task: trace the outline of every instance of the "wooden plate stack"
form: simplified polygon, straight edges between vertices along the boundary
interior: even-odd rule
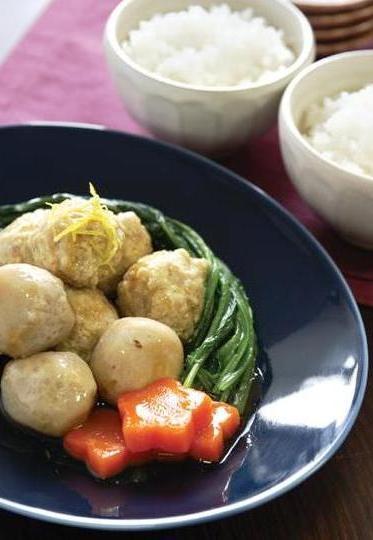
[[[318,56],[321,57],[346,51],[366,48],[373,44],[373,0],[293,0],[296,5],[303,11],[309,20],[315,32]]]

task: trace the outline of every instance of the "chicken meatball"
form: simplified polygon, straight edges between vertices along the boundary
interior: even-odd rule
[[[138,258],[152,251],[150,236],[138,217],[132,212],[126,212],[117,216],[103,205],[96,193],[91,199],[87,200],[76,197],[55,205],[50,209],[40,210],[21,216],[0,232],[0,264],[20,262],[32,264],[47,269],[71,286],[79,288],[98,286],[108,292],[113,292],[127,268]]]
[[[183,341],[187,341],[191,336],[200,318],[204,303],[205,282],[209,267],[208,261],[204,259],[192,258],[185,249],[178,249],[174,251],[159,251],[147,256],[143,257],[130,267],[118,287],[118,305],[121,314],[125,316],[139,316],[146,317],[160,321],[173,328]]]
[[[132,211],[120,213],[115,216],[120,227],[124,234],[124,238],[120,248],[112,262],[112,266],[115,270],[114,272],[105,266],[100,273],[98,286],[107,293],[115,291],[119,282],[122,278],[125,271],[135,262],[141,257],[153,252],[151,239],[148,232],[141,222],[138,216]]]
[[[99,289],[77,289],[67,288],[66,291],[68,300],[72,308],[75,315],[75,324],[70,334],[62,342],[57,345],[56,349],[61,350],[75,352],[86,361],[90,362],[91,354],[100,337],[105,331],[118,317],[116,310]]]
[[[24,359],[12,360],[6,365],[1,380],[1,391],[4,408],[7,414],[15,421],[46,435],[55,436],[62,436],[72,428],[84,422],[95,402],[97,387],[91,371],[86,363],[74,353],[66,352],[43,352]]]
[[[24,357],[54,347],[57,343],[66,338],[71,331],[75,321],[74,314],[68,300],[62,281],[44,269],[27,264],[10,264],[0,267],[0,352],[15,358]]]
[[[100,395],[111,404],[115,405],[119,396],[124,392],[141,388],[156,380],[165,377],[177,378],[182,370],[183,362],[183,346],[176,333],[170,328],[159,322],[144,318],[129,317],[118,320],[109,327],[100,339],[93,353],[90,365],[98,385]]]
[[[49,211],[46,209],[38,209],[38,210],[24,214],[15,220],[9,225],[0,231],[0,265],[11,263],[33,263],[32,255],[29,251],[29,239],[43,227],[46,222]]]

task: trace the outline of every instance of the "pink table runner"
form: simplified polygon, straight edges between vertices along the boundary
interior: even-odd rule
[[[82,122],[98,124],[138,134],[149,135],[124,110],[107,73],[102,52],[102,34],[105,21],[118,0],[55,0],[11,55],[0,69],[0,124],[20,123],[37,120]],[[373,306],[373,254],[350,246],[338,238],[335,234],[299,197],[288,180],[280,157],[277,130],[273,130],[226,161],[225,165],[253,181],[280,202],[308,227],[326,248],[344,273],[360,303]]]

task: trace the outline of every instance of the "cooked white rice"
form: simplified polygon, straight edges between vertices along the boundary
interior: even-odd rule
[[[328,97],[323,100],[322,104],[316,104],[310,107],[305,116],[305,129],[306,137],[311,145],[324,157],[352,172],[373,176],[373,83],[355,92],[344,92],[332,98]]]
[[[221,86],[238,86],[256,82],[266,82],[272,79],[295,60],[294,52],[286,45],[282,31],[269,25],[264,18],[255,16],[252,9],[246,9],[242,11],[232,11],[228,5],[224,4],[208,9],[194,5],[183,11],[156,15],[149,20],[141,22],[139,28],[131,31],[128,39],[122,45],[127,55],[142,67],[165,78],[192,85],[199,85],[212,87]]]

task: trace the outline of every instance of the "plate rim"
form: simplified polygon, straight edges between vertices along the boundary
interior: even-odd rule
[[[256,185],[220,164],[194,152],[169,143],[109,128],[102,125],[76,122],[32,121],[16,124],[8,124],[0,126],[0,133],[22,129],[41,129],[48,128],[75,131],[103,132],[137,141],[141,144],[160,147],[201,163],[229,176],[242,188],[254,192],[268,207],[272,207],[307,238],[317,254],[332,268],[355,318],[361,342],[362,352],[360,384],[342,430],[325,451],[315,460],[273,487],[248,499],[215,508],[181,515],[156,518],[134,519],[86,517],[49,510],[19,503],[0,497],[0,508],[24,516],[56,524],[95,529],[125,531],[156,530],[188,526],[225,518],[253,509],[282,495],[299,485],[322,467],[335,453],[341,446],[354,425],[364,398],[367,382],[369,359],[366,332],[359,308],[350,288],[340,270],[325,249],[305,226],[277,201]]]

